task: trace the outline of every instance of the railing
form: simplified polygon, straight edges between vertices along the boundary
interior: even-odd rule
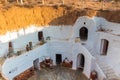
[[[30,51],[36,48],[37,47],[38,47],[44,44],[45,42],[40,43],[40,42],[35,43],[37,44],[33,44],[35,45],[31,47],[33,48],[28,51],[27,52],[26,47],[20,48],[16,48],[19,50],[15,50],[18,52],[14,53],[11,53],[11,55],[6,57],[9,57],[7,58],[18,56],[25,53]]]

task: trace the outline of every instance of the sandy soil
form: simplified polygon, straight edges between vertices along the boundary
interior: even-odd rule
[[[67,2],[66,5],[57,5],[51,4],[53,5],[42,5],[37,3],[31,4],[25,4],[21,6],[22,5],[17,5],[9,3],[5,5],[1,4],[0,11],[0,34],[4,34],[8,31],[13,31],[21,29],[19,28],[24,28],[29,25],[34,24],[39,26],[50,25],[74,25],[75,22],[78,17],[83,16],[87,16],[92,17],[94,16],[103,17],[109,21],[112,22],[120,23],[120,4],[118,3],[116,3],[117,5],[115,5],[116,7],[112,7],[113,6],[111,2],[109,3],[105,3],[107,4],[101,7],[101,3],[97,2],[86,2],[87,5],[83,5],[83,3],[81,2],[77,3],[71,3],[71,5],[67,5]],[[115,8],[113,9],[108,9],[108,4],[109,6],[109,8]]]

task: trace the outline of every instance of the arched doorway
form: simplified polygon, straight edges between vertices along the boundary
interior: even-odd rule
[[[104,39],[102,39],[101,42],[101,47],[100,51],[101,55],[107,55],[108,48],[109,42],[108,40]]]
[[[85,58],[83,54],[78,54],[77,59],[77,68],[83,70],[84,70],[85,60]]]
[[[87,40],[88,36],[88,29],[86,27],[82,27],[79,31],[79,33],[80,39],[84,41]]]

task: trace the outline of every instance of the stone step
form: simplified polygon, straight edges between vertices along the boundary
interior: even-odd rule
[[[107,77],[107,80],[115,80],[120,80],[120,79],[118,79],[118,78],[115,73],[113,69],[109,66],[106,64],[104,63],[106,62],[98,61],[98,63],[100,67],[103,71]]]
[[[111,80],[118,79],[118,78],[112,69],[110,70],[106,71],[108,70],[104,71],[104,72],[106,75],[108,79],[108,80],[111,79]]]
[[[99,61],[99,57],[98,57],[97,61],[100,67],[106,75],[107,77],[107,79],[105,80],[119,80],[114,72],[115,71],[102,60],[100,59]],[[91,55],[96,57],[97,56],[98,56],[95,51],[88,46],[87,45],[85,46],[87,49],[91,54]]]
[[[119,79],[115,76],[107,76],[108,80],[120,80],[120,79]]]
[[[107,66],[101,66],[101,69],[105,71],[111,71],[111,68]]]
[[[114,79],[112,78],[116,79],[115,78],[117,79],[117,76],[109,76],[107,75],[108,80],[109,79]]]
[[[115,73],[107,73],[105,74],[109,77],[117,77]]]
[[[107,74],[112,74],[113,76],[114,72],[115,71],[110,70],[112,71],[108,70],[110,71],[104,71],[106,75]]]
[[[105,67],[109,68],[109,65],[108,65],[102,61],[98,61],[98,63],[101,67]]]
[[[92,49],[88,49],[88,50],[94,57],[96,54]]]
[[[101,69],[106,70],[110,70],[111,68],[107,66],[99,65]]]
[[[86,45],[87,46],[85,46],[90,53],[94,56],[97,54],[92,50],[94,49],[92,49]]]
[[[105,79],[108,80],[120,80],[120,79],[113,78],[111,79]]]

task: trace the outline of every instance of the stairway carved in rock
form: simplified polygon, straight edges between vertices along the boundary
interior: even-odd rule
[[[119,78],[118,76],[115,72],[111,67],[111,66],[108,65],[107,62],[105,62],[101,55],[97,54],[97,52],[96,52],[91,48],[87,45],[85,45],[83,46],[87,48],[87,49],[91,54],[93,56],[96,58],[96,62],[99,66],[103,72],[106,76],[107,79],[103,79],[106,80],[120,80],[120,76]]]

